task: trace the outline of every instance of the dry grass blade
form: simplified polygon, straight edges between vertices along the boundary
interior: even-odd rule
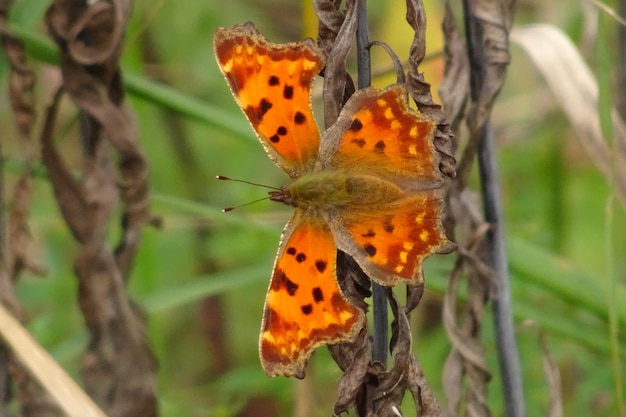
[[[0,304],[0,337],[12,351],[15,357],[46,390],[55,400],[68,417],[107,417],[32,337],[24,327]]]
[[[559,369],[552,356],[544,333],[538,323],[532,320],[526,320],[519,328],[526,327],[536,328],[538,343],[541,349],[542,354],[543,368],[544,373],[547,384],[547,388],[549,396],[549,408],[546,415],[549,417],[563,417],[563,397],[561,391],[561,378]]]
[[[571,40],[559,29],[553,26],[544,24],[536,24],[514,29],[511,33],[511,39],[522,47],[541,73],[550,89],[577,133],[582,145],[594,163],[610,183],[614,182],[616,193],[623,206],[626,207],[626,164],[624,164],[623,123],[614,111],[612,112],[616,145],[614,155],[602,133],[598,111],[598,87],[596,79]]]

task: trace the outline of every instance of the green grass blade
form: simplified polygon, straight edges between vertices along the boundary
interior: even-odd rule
[[[193,281],[186,283],[178,284],[174,287],[164,289],[143,299],[141,303],[148,312],[152,314],[162,313],[171,309],[201,300],[206,297],[220,294],[238,287],[241,287],[254,282],[267,279],[268,270],[266,266],[261,267],[245,268],[229,271],[225,271],[200,277],[196,277]]]
[[[177,90],[139,75],[125,72],[124,77],[125,86],[130,94],[188,117],[213,126],[224,132],[228,132],[238,138],[248,140],[253,139],[252,130],[242,115],[227,112],[217,106],[184,94]],[[52,42],[38,34],[14,24],[11,29],[24,43],[28,55],[40,61],[53,65],[59,65],[59,60],[56,48]]]

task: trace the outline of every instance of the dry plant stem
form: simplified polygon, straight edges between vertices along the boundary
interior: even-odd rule
[[[0,274],[4,273],[6,268],[4,259],[6,251],[6,242],[7,244],[5,233],[5,205],[6,207],[4,188],[4,158],[2,142],[2,137],[0,137]],[[0,277],[0,293],[2,293],[4,289],[2,285],[2,280]]]
[[[446,401],[444,412],[446,417],[453,417],[464,413],[472,417],[486,417],[491,415],[486,400],[487,384],[491,377],[486,364],[484,348],[481,342],[482,320],[489,295],[489,287],[493,277],[492,271],[481,260],[484,256],[484,236],[489,226],[483,219],[480,208],[480,204],[474,193],[464,189],[462,172],[449,190],[448,197],[448,215],[447,230],[454,236],[459,246],[456,264],[450,276],[443,304],[443,323],[452,344],[452,348],[445,363],[443,371],[443,385]],[[466,115],[465,111],[469,93],[469,69],[466,43],[459,29],[451,7],[447,2],[443,26],[446,49],[446,66],[445,76],[440,88],[440,94],[447,110],[447,115],[453,131],[457,132]],[[458,292],[462,282],[467,288],[468,302],[463,306],[457,306]]]
[[[626,25],[618,25],[618,48],[617,71],[617,91],[626,91]],[[621,119],[626,121],[626,94],[617,94],[615,98],[616,100],[616,107]],[[619,3],[619,12],[621,16],[626,16],[626,0],[621,0]]]
[[[122,51],[123,33],[130,14],[131,2],[127,0],[85,3],[77,0],[55,0],[45,15],[50,34],[59,46],[63,87],[80,112],[84,170],[82,182],[76,181],[65,166],[53,140],[56,113],[53,108],[49,111],[42,136],[42,156],[62,215],[80,246],[74,265],[79,287],[79,304],[91,337],[87,352],[83,355],[82,373],[87,389],[97,403],[112,417],[153,416],[157,414],[155,373],[156,363],[147,341],[143,315],[126,294],[126,284],[144,225],[152,220],[148,210],[148,167],[137,133],[133,115],[125,105],[118,60]],[[116,248],[110,247],[105,238],[120,199],[123,211],[120,243]],[[118,166],[111,161],[111,149],[116,152]]]
[[[0,0],[0,37],[10,70],[7,79],[7,84],[13,120],[17,128],[20,148],[25,168],[13,186],[10,195],[3,195],[4,184],[2,160],[2,150],[0,150],[0,303],[19,320],[25,320],[23,312],[13,289],[14,284],[25,269],[35,274],[41,274],[44,268],[33,259],[33,237],[28,223],[31,194],[31,170],[37,158],[36,146],[33,141],[32,133],[36,118],[33,91],[36,78],[33,71],[28,66],[24,46],[20,39],[14,35],[8,25],[9,15],[13,0]],[[55,413],[50,397],[46,394],[36,380],[32,378],[23,365],[16,361],[16,354],[2,347],[2,362],[0,395],[4,396],[0,402],[0,414],[2,414],[9,399],[5,394],[11,393],[21,415],[49,415]]]
[[[6,252],[5,225],[4,206],[5,208],[4,191],[4,161],[2,149],[2,139],[0,136],[0,294],[4,294],[8,290],[9,282],[4,259],[4,255]],[[9,382],[9,370],[8,372],[9,357],[7,349],[0,343],[0,416],[4,415],[4,410],[8,402]]]
[[[373,317],[374,322],[373,331],[373,344],[372,359],[381,363],[386,367],[388,351],[387,347],[388,339],[388,321],[387,298],[383,288],[378,284],[372,281]],[[358,89],[367,87],[371,85],[371,66],[369,46],[369,39],[367,19],[367,0],[357,0],[357,28],[356,32],[357,40]]]
[[[4,307],[0,304],[0,338],[5,342],[21,365],[25,367],[28,371],[46,390],[56,401],[59,406],[68,417],[105,417],[105,415],[48,354],[19,323]]]
[[[511,417],[521,417],[525,415],[520,360],[516,341],[509,284],[508,264],[505,243],[505,236],[501,198],[494,147],[493,130],[489,121],[485,126],[483,138],[479,144],[478,157],[484,208],[486,221],[493,225],[492,229],[487,232],[486,239],[488,257],[487,262],[499,278],[492,283],[492,307],[494,319],[495,331],[505,402],[506,416]]]
[[[371,67],[370,52],[369,48],[370,44],[369,38],[367,16],[367,0],[357,0],[357,28],[356,32],[357,50],[358,80],[358,88],[361,89],[371,85]]]
[[[493,142],[493,134],[489,120],[490,111],[502,85],[510,57],[508,49],[508,38],[513,16],[514,1],[504,1],[500,3],[478,0],[464,0],[463,3],[470,74],[470,89],[472,104],[468,118],[470,140],[460,164],[460,177],[457,186],[461,189],[465,188],[474,153],[478,152],[479,164],[486,221],[493,226],[486,236],[487,252],[487,262],[498,278],[492,283],[494,320],[506,415],[510,417],[520,417],[524,415],[523,393],[519,357],[515,337],[512,314],[501,204]]]
[[[6,277],[8,282],[5,260],[5,255],[7,252],[7,239],[5,234],[6,230],[5,221],[6,221],[5,214],[5,209],[6,205],[4,187],[5,183],[4,172],[4,156],[2,143],[4,142],[1,136],[0,139],[0,294],[2,294],[9,288],[5,288],[9,283],[5,281]],[[3,391],[0,391],[0,406],[2,405]],[[4,379],[4,374],[0,373],[0,378]],[[3,364],[5,362],[0,362],[0,366],[4,369]],[[4,355],[1,356],[0,361],[3,361]]]

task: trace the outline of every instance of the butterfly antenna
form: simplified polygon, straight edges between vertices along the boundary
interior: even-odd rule
[[[268,196],[266,197],[260,198],[244,204],[232,207],[223,208],[222,211],[224,213],[232,211],[238,208],[244,207],[250,205],[251,205],[260,201],[267,200],[271,197]]]
[[[239,179],[234,179],[227,177],[219,175],[218,176],[217,174],[216,179],[220,180],[237,182],[251,185],[270,189],[275,190],[279,190],[281,189],[276,187],[265,185],[266,184],[261,184],[248,181]]]

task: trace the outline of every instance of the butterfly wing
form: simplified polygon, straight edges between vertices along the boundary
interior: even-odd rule
[[[303,378],[307,361],[315,348],[323,344],[335,343],[353,338],[364,325],[364,312],[351,305],[342,293],[336,278],[336,246],[331,232],[323,220],[300,209],[296,209],[295,214],[284,230],[266,300],[260,339],[260,354],[262,366],[267,374],[271,376],[283,375]]]
[[[431,189],[439,187],[442,182],[442,176],[438,168],[439,160],[433,144],[436,123],[408,106],[406,89],[401,83],[382,89],[372,87],[360,90],[351,97],[343,108],[338,120],[324,135],[320,152],[320,159],[328,166],[345,170],[373,169],[377,175],[397,183],[403,188]]]
[[[428,256],[434,253],[449,253],[455,246],[447,239],[441,224],[442,210],[442,199],[440,190],[433,190],[413,194],[379,207],[375,210],[345,211],[336,214],[329,222],[339,248],[354,258],[368,276],[380,284],[388,286],[403,282],[418,283],[422,281],[422,261]]]
[[[257,30],[251,22],[231,28],[218,28],[214,37],[214,49],[218,64],[227,81],[238,104],[244,112],[271,159],[293,178],[310,170],[316,160],[319,144],[319,131],[313,116],[310,97],[313,80],[324,65],[324,56],[311,39],[302,42],[277,45],[267,41]]]
[[[401,83],[384,89],[369,88],[358,91],[346,103],[337,122],[324,134],[320,151],[320,158],[324,166],[347,173],[372,175],[396,185],[402,192],[399,198],[371,207],[361,207],[357,210],[341,209],[327,219],[334,233],[338,247],[351,255],[371,278],[383,285],[393,285],[401,281],[418,282],[422,279],[421,268],[422,260],[431,254],[449,252],[453,246],[447,239],[441,224],[443,205],[442,193],[443,177],[439,169],[439,157],[433,143],[436,126],[434,122],[408,106],[406,89]]]

